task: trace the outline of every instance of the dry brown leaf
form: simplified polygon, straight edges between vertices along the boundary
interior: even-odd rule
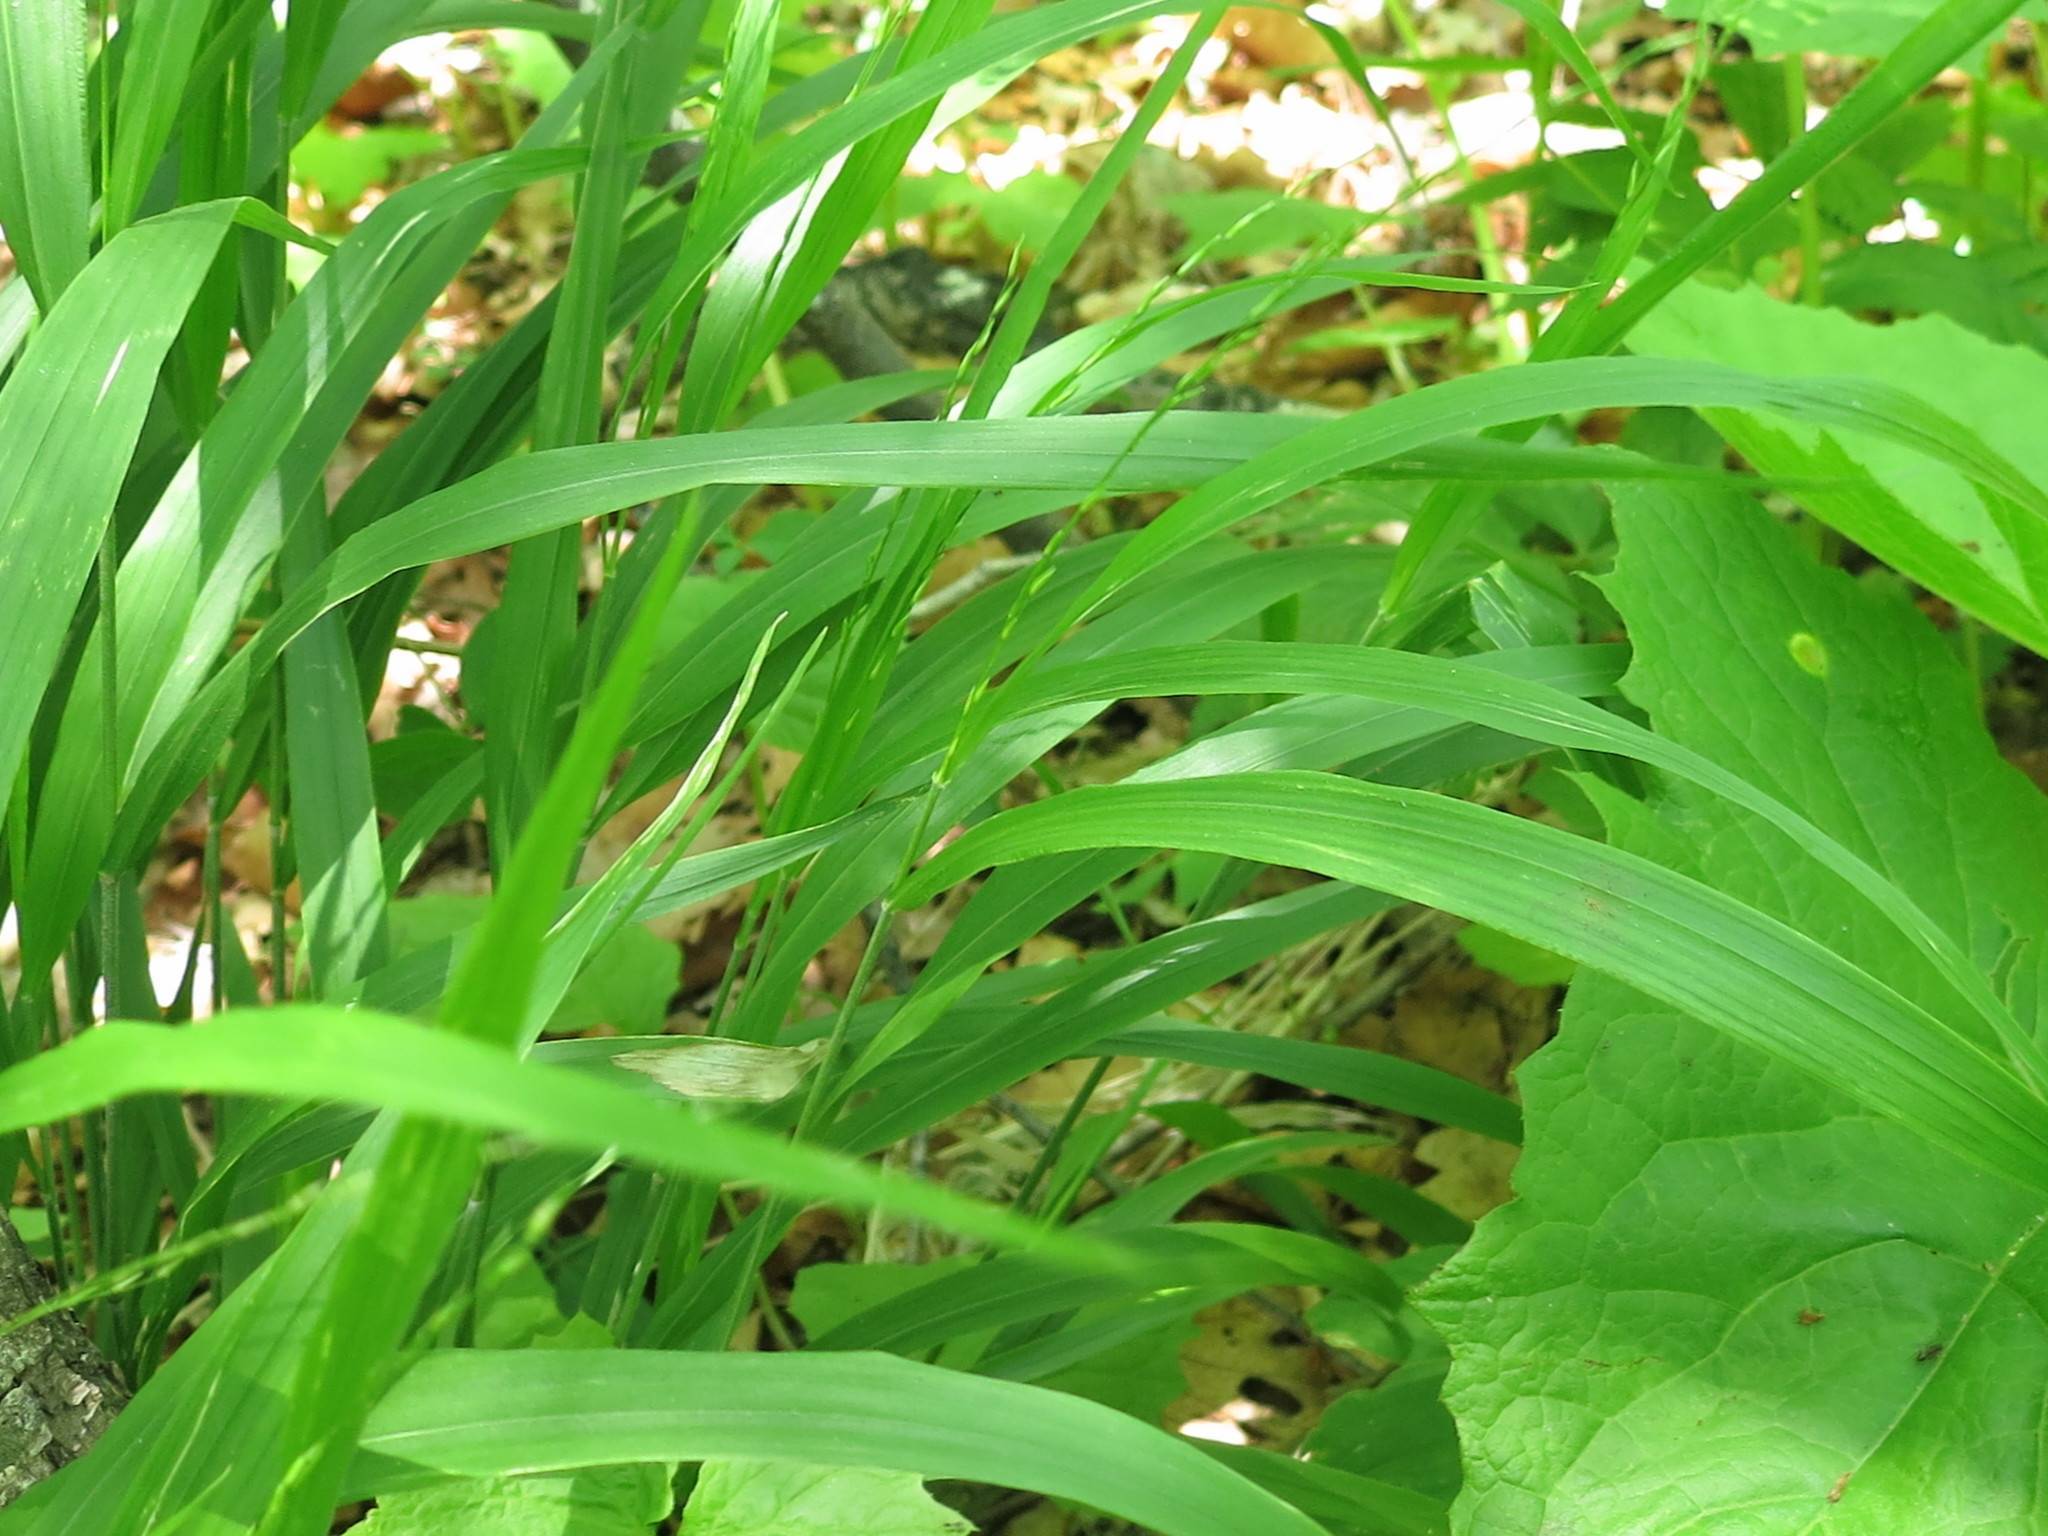
[[[1175,1426],[1204,1425],[1206,1438],[1292,1451],[1314,1424],[1335,1383],[1329,1356],[1308,1334],[1247,1295],[1208,1308],[1196,1314],[1197,1335],[1182,1347],[1180,1359],[1189,1390],[1168,1409],[1168,1422]],[[1273,1294],[1295,1300],[1288,1291]]]
[[[1415,1156],[1438,1172],[1419,1187],[1419,1192],[1451,1212],[1474,1221],[1512,1198],[1511,1175],[1518,1156],[1517,1148],[1460,1128],[1445,1127],[1430,1132],[1417,1143]]]

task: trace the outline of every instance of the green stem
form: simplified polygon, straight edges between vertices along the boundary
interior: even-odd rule
[[[1061,1148],[1106,1075],[1111,1057],[1098,1057],[1080,1088],[1070,1101],[1053,1131],[1040,1149],[1038,1157],[1022,1182],[1013,1203],[1016,1210],[1027,1211],[1031,1208],[1043,1179],[1054,1164]]]
[[[1801,256],[1799,296],[1804,303],[1815,307],[1823,304],[1821,239],[1822,232],[1816,187],[1810,184],[1798,193],[1794,204],[1799,228]],[[1804,56],[1795,52],[1787,55],[1782,63],[1788,128],[1788,143],[1806,133],[1807,96]]]
[[[1991,125],[1989,63],[1983,76],[1972,77],[1969,87],[1968,108],[1968,137],[1965,154],[1965,178],[1968,189],[1980,199],[1987,186],[1989,160],[1988,145]],[[1964,223],[1965,233],[1974,248],[1981,248],[1985,240],[1986,230],[1981,213],[1981,202],[1974,198],[1966,213]]]

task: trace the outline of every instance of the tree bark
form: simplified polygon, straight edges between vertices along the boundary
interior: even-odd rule
[[[58,1311],[0,1338],[0,1506],[87,1451],[129,1397],[115,1370],[70,1314]],[[0,1317],[12,1318],[53,1295],[48,1279],[7,1218],[0,1214]]]

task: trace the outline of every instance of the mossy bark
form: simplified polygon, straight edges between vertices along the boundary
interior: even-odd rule
[[[114,1368],[68,1313],[56,1312],[0,1337],[0,1506],[11,1502],[29,1487],[85,1453],[129,1397]],[[0,1214],[0,1317],[11,1318],[51,1297],[51,1285],[11,1224]]]

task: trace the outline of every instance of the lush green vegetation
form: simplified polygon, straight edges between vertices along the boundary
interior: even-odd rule
[[[0,5],[0,221],[16,273],[0,287],[0,780],[10,787],[0,868],[21,951],[0,1011],[0,1117],[16,1221],[133,1395],[91,1451],[0,1513],[5,1534],[451,1532],[932,1533],[1001,1526],[985,1488],[1018,1489],[1163,1534],[2048,1531],[2037,1467],[2048,1384],[2048,807],[1986,730],[1987,699],[2048,652],[2044,33],[2018,0],[1670,0],[1661,33],[1614,60],[1637,5],[1510,0],[1518,55],[1424,74],[1447,107],[1460,70],[1525,68],[1540,117],[1607,136],[1483,178],[1458,153],[1387,215],[1465,209],[1477,276],[1440,271],[1302,198],[1221,202],[1147,302],[1039,345],[1049,304],[1227,14],[1147,0],[891,4],[840,51],[779,0],[436,0],[141,0]],[[782,355],[821,292],[903,196],[912,150],[1047,57],[1186,16],[1124,132],[1034,225],[1002,304],[957,372],[790,380]],[[1321,1037],[1304,1009],[1208,1006],[1215,987],[1287,955],[1385,955],[1419,906],[1471,921],[1471,951],[1538,984],[1573,975],[1558,1033],[1503,1094],[1446,1069]],[[490,27],[563,40],[568,65],[507,150],[464,154],[311,234],[288,195],[290,146],[333,155],[322,116],[385,48],[416,33]],[[1123,391],[1171,358],[1221,357],[1307,305],[1461,295],[1490,327],[1461,365],[1342,413],[1128,409]],[[374,385],[518,199],[543,182],[574,189],[573,237],[558,285],[483,347],[345,490],[328,478]],[[1199,1310],[1253,1295],[1343,1360],[1346,1386],[1298,1453],[1172,1434],[1149,1387]],[[504,547],[504,586],[462,645],[459,709],[366,728],[424,568]],[[1477,1222],[1342,1159],[1402,1119],[1521,1149],[1515,1200]],[[1062,1062],[1078,1062],[1029,1159],[941,1177],[931,1153],[958,1118]],[[657,1034],[681,977],[645,923],[734,892],[735,925],[695,1036]],[[167,837],[198,824],[202,918],[162,1003],[145,914]],[[271,939],[250,954],[226,912],[223,831],[248,803],[268,830]],[[1126,701],[1170,701],[1193,725],[1137,766],[1071,744]],[[423,854],[474,829],[490,897],[431,909],[414,891]],[[1735,129],[1761,167],[1718,207],[1695,181],[1704,120]],[[776,1254],[821,1209],[850,1218],[848,1251],[790,1270]],[[1344,30],[1281,8],[1384,111]],[[1108,936],[1077,957],[1033,946],[1077,910]],[[1658,111],[1631,95],[1630,72],[1662,59],[1677,95]],[[1216,262],[1277,227],[1289,259],[1225,272]],[[1530,249],[1502,253],[1488,209],[1521,198]],[[1295,1118],[1257,1115],[1244,1082],[1294,1085]],[[1250,1190],[1256,1217],[1205,1220],[1222,1186]],[[743,839],[706,836],[736,795],[758,818]],[[938,389],[944,420],[872,419]]]

